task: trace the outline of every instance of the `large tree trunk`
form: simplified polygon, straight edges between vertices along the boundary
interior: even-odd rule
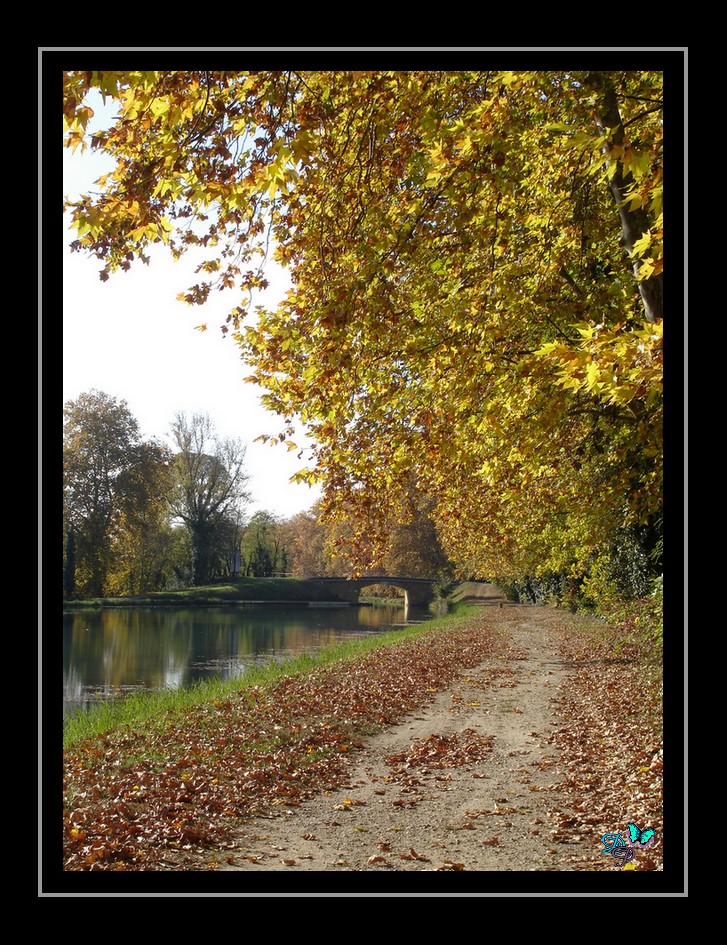
[[[629,209],[625,204],[625,197],[629,187],[635,182],[630,172],[624,172],[621,162],[616,162],[616,169],[609,181],[609,184],[619,210],[624,244],[630,254],[635,244],[650,228],[650,223],[644,208]],[[625,137],[615,89],[607,77],[602,73],[589,73],[586,84],[599,93],[597,120],[601,133],[611,138],[605,149],[608,153],[614,145],[622,145]],[[643,302],[646,320],[652,322],[663,317],[663,277],[661,273],[638,283],[639,291]],[[634,258],[633,265],[634,274],[638,276],[640,261]]]

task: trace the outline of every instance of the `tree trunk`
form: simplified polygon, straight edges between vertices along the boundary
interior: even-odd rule
[[[623,165],[617,161],[615,171],[609,181],[609,185],[619,210],[624,244],[630,255],[635,244],[651,227],[646,211],[641,207],[629,210],[625,204],[625,196],[634,179],[630,172],[624,173]],[[600,97],[598,105],[597,121],[601,133],[610,136],[610,142],[605,145],[604,153],[609,153],[614,145],[622,146],[625,136],[615,89],[606,76],[601,73],[589,73],[586,84],[598,92]],[[661,273],[638,283],[639,291],[643,302],[646,320],[651,323],[663,317],[663,278]],[[640,262],[635,258],[632,262],[634,273],[638,278]]]
[[[75,593],[76,552],[76,546],[74,529],[71,527],[67,536],[66,549],[66,557],[64,573],[64,593],[66,599],[72,599]]]

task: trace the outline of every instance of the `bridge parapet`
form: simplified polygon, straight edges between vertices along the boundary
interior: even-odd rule
[[[434,598],[434,587],[437,582],[433,580],[412,578],[392,577],[381,575],[372,575],[355,578],[331,577],[310,577],[305,580],[326,588],[350,603],[357,603],[362,589],[376,585],[388,585],[400,589],[405,593],[405,606],[427,606]]]

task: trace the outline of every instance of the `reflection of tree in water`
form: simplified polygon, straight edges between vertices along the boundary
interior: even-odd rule
[[[379,629],[383,627],[389,627],[406,621],[410,608],[405,607],[403,597],[400,605],[390,604],[376,604],[372,606],[362,606],[357,609],[359,626]]]

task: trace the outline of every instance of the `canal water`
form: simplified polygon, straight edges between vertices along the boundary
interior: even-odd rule
[[[63,615],[63,694],[64,716],[86,709],[98,701],[121,698],[134,691],[154,691],[186,687],[211,676],[230,678],[244,675],[249,667],[308,653],[341,642],[381,632],[406,623],[420,622],[433,616],[428,610],[394,605],[348,606],[235,605],[197,608],[116,608],[75,611]]]

